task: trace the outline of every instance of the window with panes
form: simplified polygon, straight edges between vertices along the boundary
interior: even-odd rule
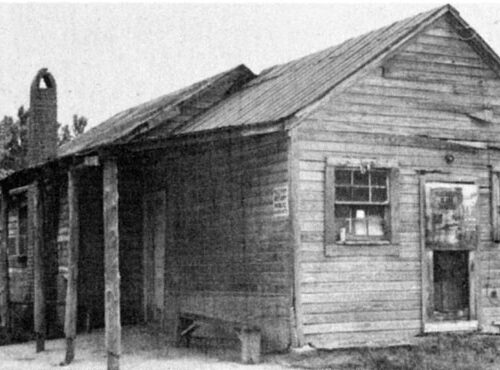
[[[367,245],[395,245],[399,244],[399,167],[397,162],[388,160],[368,159],[338,158],[327,158],[325,173],[325,241],[327,255],[335,255],[335,245],[348,245],[352,244]],[[389,253],[397,252],[396,248]]]
[[[337,225],[336,229],[338,234],[336,239],[342,242],[346,240],[385,239],[387,235],[389,216],[389,183],[388,185],[389,175],[387,170],[365,170],[358,168],[335,168],[335,221]]]

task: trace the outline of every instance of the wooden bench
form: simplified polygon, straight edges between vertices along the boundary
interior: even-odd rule
[[[199,328],[202,323],[204,323],[218,327],[224,327],[235,331],[241,343],[241,362],[248,364],[252,363],[256,364],[260,362],[261,342],[261,333],[260,328],[255,325],[250,325],[246,323],[230,321],[187,312],[182,312],[178,315],[177,338],[177,346],[184,344],[189,348],[191,337],[195,330]]]

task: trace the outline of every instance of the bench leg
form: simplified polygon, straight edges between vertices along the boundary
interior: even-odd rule
[[[246,364],[257,364],[260,362],[261,342],[261,334],[259,330],[244,329],[240,331],[238,335],[241,342],[241,361]]]
[[[176,347],[181,347],[183,344],[185,338],[184,338],[182,334],[186,327],[189,326],[190,322],[189,324],[184,318],[180,317],[178,319],[176,331]]]
[[[179,347],[184,343],[186,348],[190,346],[191,336],[194,331],[199,327],[193,320],[187,319],[180,317],[178,323],[176,331],[176,346]]]

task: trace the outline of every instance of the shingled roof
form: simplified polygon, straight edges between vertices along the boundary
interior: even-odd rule
[[[348,40],[338,45],[293,61],[266,69],[256,77],[245,66],[241,66],[198,83],[187,88],[118,114],[60,149],[59,157],[84,152],[106,145],[141,140],[163,139],[178,135],[209,131],[220,128],[245,127],[258,124],[280,122],[295,115],[340,87],[346,81],[378,63],[426,27],[447,13],[462,27],[470,28],[451,5],[446,5],[394,23],[390,25]],[[477,34],[470,42],[479,53],[493,60],[493,69],[500,70],[500,59],[488,45]],[[202,97],[211,103],[203,105],[203,109],[183,109],[191,103],[196,102]],[[211,100],[210,95],[216,93],[215,98]]]

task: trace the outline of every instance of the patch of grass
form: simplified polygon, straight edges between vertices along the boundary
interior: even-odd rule
[[[374,348],[328,351],[318,351],[315,356],[309,356],[305,358],[295,358],[290,365],[297,368],[307,369],[364,370],[491,370],[500,368],[500,336],[469,334],[443,334],[426,337],[418,345],[386,348]]]
[[[413,347],[371,350],[365,361],[366,369],[387,370],[481,370],[490,368],[492,363],[500,363],[500,352],[497,348],[497,338],[489,336],[485,336],[458,334],[448,334],[444,335],[439,335]]]

